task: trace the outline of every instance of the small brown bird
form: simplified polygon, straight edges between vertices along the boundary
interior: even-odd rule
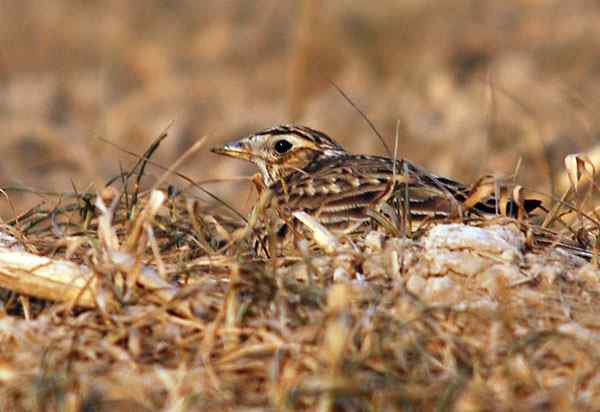
[[[453,180],[434,175],[404,159],[395,160],[384,157],[351,154],[324,133],[304,126],[281,125],[261,131],[211,150],[215,153],[246,160],[255,164],[259,169],[263,188],[268,188],[277,200],[277,212],[285,222],[290,223],[293,212],[304,211],[317,219],[326,227],[336,233],[351,233],[369,228],[377,216],[383,216],[392,222],[398,223],[406,216],[411,221],[422,221],[428,219],[442,219],[468,215],[475,216],[498,215],[501,203],[491,194],[480,196],[474,201],[469,187]],[[504,202],[505,214],[516,216],[519,208],[517,201]],[[521,202],[522,208],[527,213],[538,207],[542,202],[532,199]]]

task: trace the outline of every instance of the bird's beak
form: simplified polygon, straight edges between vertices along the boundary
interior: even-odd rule
[[[211,152],[218,154],[240,159],[247,160],[251,160],[251,152],[243,141],[239,140],[221,146],[212,148]]]

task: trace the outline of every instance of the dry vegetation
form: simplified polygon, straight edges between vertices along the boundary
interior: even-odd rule
[[[44,5],[8,1],[2,4],[0,40],[9,47],[0,51],[0,122],[2,129],[0,268],[0,303],[0,410],[136,411],[239,410],[597,410],[600,403],[600,333],[596,310],[600,302],[600,272],[595,254],[599,217],[596,212],[595,149],[598,134],[600,9],[595,1],[433,1],[329,2],[171,2],[65,1]],[[398,123],[400,153],[438,173],[476,182],[475,176],[494,174],[479,181],[479,192],[524,186],[517,195],[545,193],[546,212],[537,216],[427,225],[398,237],[383,229],[358,239],[339,239],[336,248],[317,242],[301,242],[290,254],[257,258],[242,236],[253,199],[245,178],[200,185],[195,182],[249,174],[248,166],[210,157],[205,146],[271,124],[298,121],[324,130],[356,152],[380,153],[382,149],[362,120],[328,82],[331,78],[353,97],[391,142]],[[204,136],[209,137],[190,159],[173,161]],[[589,253],[586,259],[562,248],[557,243],[567,243]],[[231,203],[241,215],[215,199],[206,189]],[[169,123],[168,134],[157,136]]]

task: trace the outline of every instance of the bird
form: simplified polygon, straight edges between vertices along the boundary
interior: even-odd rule
[[[335,234],[363,233],[372,229],[374,224],[385,222],[395,227],[410,222],[420,222],[470,216],[479,217],[498,216],[502,205],[506,214],[510,216],[526,215],[542,205],[538,199],[525,199],[519,202],[514,199],[502,200],[489,191],[482,196],[471,187],[449,178],[438,176],[407,160],[351,153],[325,133],[306,126],[294,125],[280,125],[258,131],[242,138],[211,149],[213,153],[248,161],[256,165],[259,171],[256,181],[259,192],[268,191],[275,200],[276,213],[285,224],[277,232],[286,232],[293,220],[294,212],[302,211],[307,213]]]

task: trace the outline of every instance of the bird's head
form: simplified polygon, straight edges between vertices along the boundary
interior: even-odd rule
[[[251,135],[210,150],[215,153],[249,161],[255,164],[259,169],[265,186],[270,186],[276,181],[305,168],[315,160],[342,155],[346,153],[342,147],[322,132],[303,126],[295,126],[283,125],[256,132]]]

